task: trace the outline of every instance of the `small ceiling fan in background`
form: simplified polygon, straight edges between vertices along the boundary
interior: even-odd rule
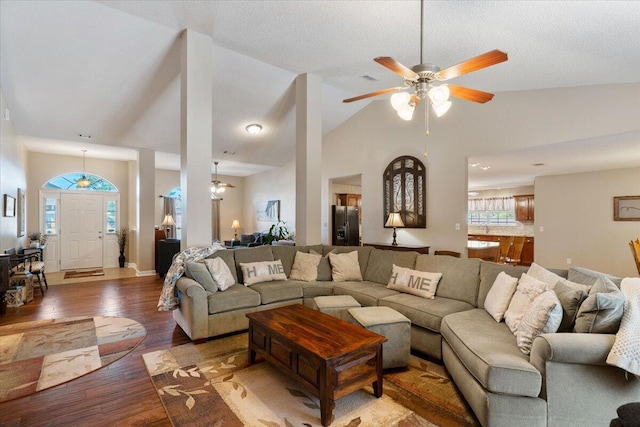
[[[424,18],[424,0],[421,0],[420,64],[411,68],[407,67],[391,57],[378,57],[373,60],[404,78],[404,86],[388,88],[346,99],[342,102],[347,103],[390,93],[396,92],[391,98],[391,104],[401,118],[405,120],[411,120],[416,106],[424,99],[428,97],[435,113],[439,117],[446,113],[451,105],[449,96],[480,103],[488,102],[493,98],[493,94],[465,87],[440,83],[508,60],[507,54],[499,50],[493,50],[449,67],[442,70],[437,65],[423,62]],[[412,88],[414,91],[405,91]]]
[[[226,188],[235,188],[235,186],[231,184],[225,183],[218,180],[217,168],[219,162],[215,161],[214,163],[215,167],[215,177],[211,184],[211,193],[218,194],[222,193],[224,192]]]

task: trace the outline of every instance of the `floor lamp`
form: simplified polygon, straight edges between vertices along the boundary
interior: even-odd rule
[[[166,227],[165,229],[165,233],[168,240],[171,236],[171,227],[176,225],[172,215],[170,214],[165,215],[165,216],[161,225]]]
[[[389,227],[393,227],[393,240],[392,244],[393,246],[397,246],[398,245],[396,241],[396,227],[404,227],[404,224],[401,218],[400,213],[396,212],[392,213],[390,213],[386,223],[385,226]]]

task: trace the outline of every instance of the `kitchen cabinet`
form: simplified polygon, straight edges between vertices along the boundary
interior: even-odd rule
[[[534,221],[534,195],[520,195],[514,196],[515,206],[515,213],[516,221],[527,222]]]
[[[342,193],[337,195],[338,203],[339,206],[350,206],[357,207],[360,224],[362,221],[362,203],[361,194]]]

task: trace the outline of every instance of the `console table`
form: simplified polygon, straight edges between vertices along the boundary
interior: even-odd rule
[[[390,243],[364,243],[363,246],[369,246],[374,247],[378,249],[392,250],[399,251],[413,251],[417,252],[421,254],[429,254],[430,246],[420,245],[393,245]]]

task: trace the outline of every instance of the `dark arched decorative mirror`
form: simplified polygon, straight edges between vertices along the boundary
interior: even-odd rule
[[[386,224],[389,214],[393,212],[399,212],[405,228],[426,228],[426,168],[420,160],[411,156],[402,156],[395,159],[388,165],[383,174],[383,196],[384,204],[383,215],[383,224]]]

